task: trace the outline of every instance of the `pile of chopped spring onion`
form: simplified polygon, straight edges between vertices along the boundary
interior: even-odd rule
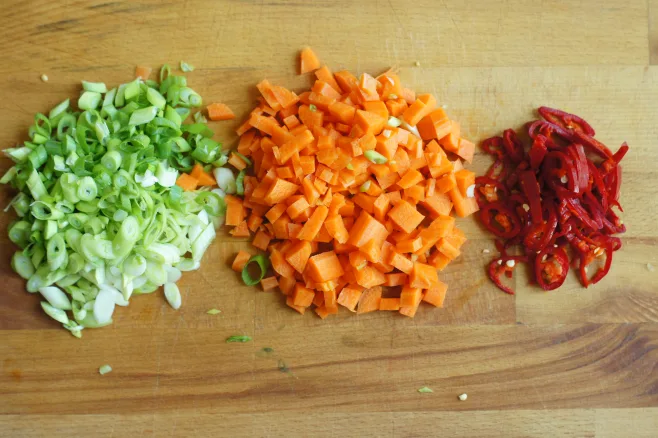
[[[127,306],[132,295],[152,293],[163,285],[167,301],[176,309],[181,305],[181,296],[176,283],[182,272],[198,269],[201,258],[215,236],[215,228],[223,223],[225,213],[224,190],[207,187],[194,191],[185,191],[176,184],[179,173],[187,172],[200,163],[208,172],[227,163],[227,158],[200,113],[194,115],[194,123],[184,124],[194,108],[202,104],[201,96],[187,86],[186,77],[172,75],[168,66],[161,68],[159,82],[139,78],[109,90],[104,83],[81,82],[83,89],[74,111],[68,99],[53,108],[48,115],[37,114],[24,145],[3,151],[16,163],[0,180],[4,184],[10,184],[20,192],[10,203],[19,218],[9,226],[9,237],[20,249],[12,257],[12,267],[27,283],[28,293],[40,292],[45,299],[41,304],[44,311],[78,338],[84,328],[102,327],[111,323],[115,305]]]
[[[584,287],[599,282],[610,270],[613,252],[621,248],[621,240],[614,234],[623,233],[626,229],[612,207],[623,211],[619,202],[622,171],[620,162],[629,149],[625,142],[615,154],[595,137],[595,131],[586,121],[575,115],[547,107],[539,107],[538,112],[543,119],[528,123],[528,133],[532,141],[527,148],[512,129],[506,130],[502,137],[493,137],[483,142],[483,149],[494,157],[495,161],[485,176],[476,178],[476,197],[480,206],[480,217],[483,225],[500,239],[496,244],[502,255],[491,261],[489,268],[489,277],[504,293],[515,294],[510,288],[502,283],[501,275],[511,276],[516,263],[530,263],[536,282],[543,290],[554,290],[563,284],[569,270],[569,252]],[[604,255],[606,261],[593,273],[588,274],[588,267],[594,260]],[[513,248],[519,248],[515,256],[511,254]]]

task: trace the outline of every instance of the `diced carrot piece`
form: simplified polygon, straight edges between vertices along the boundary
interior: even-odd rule
[[[422,263],[416,262],[409,276],[410,282],[410,286],[416,288],[427,289],[431,287],[438,282],[438,275],[436,269],[432,266]]]
[[[446,236],[444,236],[451,245],[458,249],[464,244],[467,240],[465,233],[461,230],[455,227],[454,226],[450,234]]]
[[[349,237],[349,234],[346,228],[342,217],[337,214],[332,214],[326,219],[324,224],[330,236],[340,243],[346,243]]]
[[[250,231],[255,232],[258,230],[263,221],[263,218],[257,215],[255,215],[252,211],[252,213],[247,220],[247,225]]]
[[[448,239],[442,237],[436,245],[436,248],[445,256],[449,259],[452,260],[456,259],[460,254],[460,250],[453,245]]]
[[[354,119],[354,123],[358,126],[363,129],[364,133],[369,133],[374,135],[378,135],[384,128],[386,124],[387,119],[377,114],[361,110],[357,110]]]
[[[394,267],[406,274],[411,274],[413,267],[413,262],[406,257],[396,252],[393,257],[391,263]]]
[[[374,239],[372,239],[359,249],[366,257],[369,262],[376,263],[381,263],[381,245],[377,243]]]
[[[444,283],[439,280],[437,283],[425,291],[424,295],[422,300],[437,307],[443,307],[444,300],[445,298],[448,286]]]
[[[457,153],[459,149],[460,135],[461,132],[459,123],[455,121],[451,121],[449,127],[441,128],[437,126],[436,131],[437,138],[440,138],[439,142],[445,150],[450,152]],[[446,129],[448,130],[446,135]]]
[[[400,309],[400,305],[401,301],[400,298],[381,298],[379,308],[379,310],[384,311],[397,311]]]
[[[459,146],[457,151],[457,155],[469,163],[472,163],[475,151],[475,145],[471,142],[463,138],[459,139]]]
[[[231,153],[229,158],[228,163],[232,165],[237,169],[239,170],[243,170],[247,167],[247,163],[241,157],[234,153]]]
[[[178,178],[175,184],[179,186],[185,191],[195,191],[198,186],[198,180],[186,173],[182,173]]]
[[[225,221],[226,225],[233,226],[237,226],[244,221],[245,217],[245,212],[242,201],[238,198],[227,195],[225,198],[227,208]]]
[[[273,91],[273,87],[266,78],[259,83],[257,84],[257,88],[261,94],[263,98],[269,107],[276,111],[281,110],[281,104],[277,100],[275,95]]]
[[[245,219],[243,221],[233,228],[229,233],[234,237],[249,237],[250,235],[248,226]]]
[[[310,206],[305,197],[301,196],[301,197],[291,204],[286,210],[289,217],[294,221],[301,215],[308,210]]]
[[[358,87],[358,79],[351,73],[347,71],[343,70],[335,73],[334,76],[340,88],[343,93],[348,93],[354,89]]]
[[[380,300],[381,302],[382,291],[381,287],[376,286],[363,291],[359,299],[358,304],[357,314],[367,313],[374,311],[379,310]]]
[[[269,245],[271,238],[268,234],[262,231],[258,231],[254,237],[252,244],[255,247],[264,251],[266,250]]]
[[[365,245],[369,241],[373,239],[381,245],[390,233],[383,224],[375,219],[363,210],[350,231],[350,236],[347,242],[349,244],[358,247]]]
[[[420,201],[424,200],[425,196],[425,190],[423,186],[415,185],[417,186],[412,186],[408,188],[404,189],[404,199],[414,205],[418,204]]]
[[[283,203],[279,203],[281,204],[277,204],[270,208],[270,210],[266,213],[265,217],[267,218],[270,223],[273,223],[280,218],[282,214],[286,211],[287,207],[287,205]]]
[[[152,69],[151,67],[139,66],[137,66],[135,70],[135,77],[143,80],[146,81],[149,77],[151,75]]]
[[[418,304],[415,306],[401,306],[399,313],[406,316],[413,318],[417,312],[419,306]]]
[[[423,246],[423,241],[421,237],[416,237],[418,238],[412,239],[402,240],[396,244],[395,248],[397,252],[404,253],[414,253],[418,250]]]
[[[251,253],[250,255],[247,251],[240,250],[236,256],[234,260],[232,265],[232,269],[237,272],[242,272],[243,269],[246,264],[251,257]]]
[[[469,187],[475,184],[475,173],[469,170],[463,169],[455,173],[455,177],[457,185],[457,187],[462,195],[462,196],[467,197],[467,191]]]
[[[436,189],[441,193],[447,193],[456,188],[457,184],[456,179],[454,173],[448,173],[439,178],[436,183]]]
[[[388,120],[389,114],[388,109],[385,103],[381,101],[377,100],[373,101],[364,102],[363,107],[365,111],[369,112],[374,113]]]
[[[341,95],[339,91],[338,91],[330,84],[322,80],[317,80],[314,84],[312,88],[312,92],[334,99],[340,99]]]
[[[395,100],[387,100],[386,103],[387,108],[391,116],[398,117],[403,114],[406,109],[408,105],[403,98],[399,98]]]
[[[414,169],[409,169],[397,183],[400,188],[405,189],[416,185],[424,179],[421,173]]]
[[[355,276],[357,284],[366,288],[371,288],[377,286],[383,285],[385,282],[385,274],[370,266],[367,266],[359,270],[355,271]]]
[[[400,296],[400,302],[401,306],[406,307],[413,307],[418,305],[422,298],[422,289],[416,287],[404,285],[402,289]]]
[[[295,184],[277,177],[269,188],[264,198],[265,203],[269,205],[277,204],[283,201],[290,196],[296,193],[299,188],[299,186]]]
[[[389,211],[387,216],[391,219],[396,226],[408,233],[412,232],[423,220],[425,217],[416,210],[413,205],[404,200],[401,200]]]
[[[231,120],[235,118],[235,114],[233,112],[226,104],[220,103],[213,103],[207,106],[207,110],[210,120],[216,121]]]
[[[285,277],[281,276],[278,280],[279,284],[279,287],[281,291],[284,295],[290,295],[296,283],[296,280],[292,277]]]
[[[386,279],[385,286],[393,287],[394,286],[400,286],[405,284],[407,280],[407,275],[403,273],[390,273],[392,274],[387,274],[385,275]]]
[[[299,313],[303,315],[305,312],[307,307],[302,306],[298,306],[294,304],[294,300],[292,290],[291,293],[287,295],[286,304],[287,305]]]
[[[419,202],[425,209],[429,211],[432,217],[436,217],[440,215],[449,215],[452,210],[452,203],[450,199],[447,195],[440,193],[435,192],[432,196],[428,196],[422,201]]]
[[[288,248],[285,254],[285,259],[297,272],[302,273],[305,269],[310,256],[312,251],[312,248],[310,242],[304,241],[298,241]]]
[[[264,291],[266,291],[274,289],[279,286],[279,285],[278,281],[276,277],[272,276],[272,277],[263,278],[260,282],[261,286]]]
[[[299,97],[293,92],[281,86],[272,86],[271,89],[271,93],[275,98],[280,105],[283,111],[284,110],[292,107],[299,101]],[[289,116],[288,112],[285,113],[287,114],[283,116],[284,118]]]
[[[350,124],[353,122],[356,112],[356,108],[350,105],[348,105],[342,102],[335,102],[330,104],[328,108],[330,114],[334,116],[338,120],[342,123],[346,124]]]
[[[295,270],[286,260],[283,254],[279,251],[273,248],[270,252],[270,262],[274,271],[283,278],[293,278]]]
[[[349,286],[345,286],[340,293],[337,299],[337,303],[345,307],[352,312],[355,312],[356,307],[360,300],[362,294],[361,290]]]
[[[441,272],[451,261],[451,259],[447,257],[440,252],[435,250],[430,257],[427,262]]]
[[[300,74],[304,74],[318,69],[320,66],[320,62],[316,55],[310,47],[307,47],[301,50],[300,57]]]
[[[298,283],[294,286],[292,297],[294,306],[309,307],[312,303],[315,296],[314,292],[310,289],[306,288],[302,283]]]
[[[433,110],[436,105],[436,99],[431,95],[425,94],[423,95],[419,95],[417,99],[407,108],[403,114],[404,119],[410,126],[415,126],[426,116]]]
[[[303,240],[312,241],[316,236],[319,232],[328,214],[328,209],[325,205],[321,205],[317,207],[308,220],[304,225],[298,236],[298,239]]]
[[[336,279],[342,276],[344,272],[342,267],[335,252],[331,251],[327,251],[313,256],[309,259],[306,267],[306,271],[315,282],[325,282]]]
[[[337,302],[336,289],[331,289],[333,290],[328,290],[323,292],[324,301],[324,305],[330,313],[337,313],[338,309],[337,306]]]
[[[358,88],[362,97],[366,101],[372,101],[379,100],[379,95],[377,91],[377,80],[373,77],[367,73],[363,73],[359,81]]]
[[[318,80],[328,83],[333,89],[340,93],[342,91],[334,76],[327,66],[325,65],[319,69],[315,71],[315,75]]]
[[[438,108],[428,114],[419,121],[417,127],[419,133],[423,140],[440,139],[444,137],[450,133],[452,128],[452,123],[442,108]]]
[[[462,196],[458,189],[454,188],[447,193],[452,200],[457,216],[462,217],[466,217],[478,211],[479,209],[477,202],[473,196],[473,198],[467,197]]]

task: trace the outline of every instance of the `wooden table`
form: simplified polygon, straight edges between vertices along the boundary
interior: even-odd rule
[[[308,86],[308,77],[296,75],[296,52],[309,44],[330,67],[377,73],[392,65],[398,65],[404,82],[416,90],[434,93],[475,142],[531,119],[535,107],[543,104],[571,110],[593,123],[600,139],[615,149],[625,140],[632,147],[624,163],[623,203],[628,230],[609,276],[595,288],[582,289],[573,274],[559,291],[545,293],[527,286],[527,277],[518,276],[516,298],[499,292],[485,277],[486,249],[494,250],[492,240],[472,219],[459,222],[470,236],[462,257],[441,275],[451,285],[445,309],[422,308],[414,320],[387,313],[354,316],[346,312],[323,321],[311,313],[301,317],[283,305],[280,295],[245,287],[227,265],[239,248],[247,247],[222,233],[206,255],[201,269],[182,278],[183,308],[174,312],[159,293],[134,299],[129,308],[119,308],[112,327],[85,331],[82,340],[74,339],[39,310],[39,297],[25,292],[24,283],[8,269],[13,247],[5,236],[11,215],[2,215],[0,266],[0,436],[474,436],[559,436],[590,437],[657,436],[658,413],[658,274],[648,269],[647,262],[658,266],[656,181],[658,166],[658,39],[658,0],[552,2],[524,1],[275,1],[27,1],[5,0],[1,16],[0,112],[2,148],[23,141],[34,114],[78,93],[81,79],[117,84],[132,79],[135,65],[188,62],[196,66],[188,81],[208,101],[225,101],[242,118],[255,103],[257,81],[263,78],[298,90]],[[227,146],[234,142],[236,122],[214,125]],[[250,334],[254,340],[247,344],[225,344],[226,337],[237,334]],[[478,153],[475,170],[484,171],[488,159]],[[98,367],[109,362],[115,371],[100,377]],[[1,189],[0,205],[8,203],[11,192]],[[217,317],[205,314],[213,306],[223,311]],[[416,392],[423,385],[434,389],[431,395]],[[467,392],[467,402],[456,398]]]

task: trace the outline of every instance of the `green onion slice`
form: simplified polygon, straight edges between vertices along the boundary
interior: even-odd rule
[[[256,255],[251,257],[244,267],[241,274],[243,282],[248,286],[252,286],[256,285],[264,278],[269,267],[269,259],[262,255]],[[249,267],[252,263],[256,263],[259,266],[260,274],[258,278],[253,278],[249,272]]]

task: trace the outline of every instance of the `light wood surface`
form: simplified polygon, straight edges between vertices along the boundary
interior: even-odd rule
[[[547,294],[529,286],[523,274],[516,279],[517,297],[506,296],[486,280],[484,249],[494,250],[492,240],[473,219],[460,221],[470,239],[461,258],[441,275],[450,287],[445,309],[422,308],[414,320],[386,313],[354,316],[345,312],[323,321],[311,314],[301,317],[284,306],[280,295],[245,287],[227,265],[244,243],[220,233],[198,272],[185,274],[182,280],[183,308],[174,312],[159,293],[134,299],[128,308],[119,308],[112,327],[86,331],[81,341],[70,336],[38,309],[39,300],[8,267],[14,248],[5,236],[10,214],[0,218],[0,437],[101,436],[282,436],[655,437],[658,424],[658,273],[647,270],[647,262],[658,267],[655,187],[658,170],[658,8],[656,0],[551,2],[525,1],[243,1],[6,1],[1,6],[0,141],[2,149],[23,141],[34,114],[78,93],[80,79],[119,83],[131,79],[136,64],[157,66],[184,60],[198,67],[187,78],[206,101],[224,101],[242,118],[255,103],[255,83],[263,78],[297,89],[307,87],[309,78],[295,75],[297,50],[310,44],[329,67],[376,73],[392,65],[399,65],[404,83],[418,91],[433,92],[475,142],[509,127],[519,127],[543,104],[570,110],[586,118],[614,150],[625,140],[632,148],[624,162],[623,217],[628,229],[609,276],[600,284],[585,291],[572,274],[563,288]],[[238,121],[215,125],[218,137],[231,146]],[[250,334],[252,344],[225,344],[226,336]],[[483,172],[489,161],[480,153],[473,168]],[[98,366],[110,363],[114,372],[100,377]],[[12,198],[5,187],[0,192],[2,207]],[[223,312],[211,317],[204,312],[213,306]],[[431,395],[416,392],[422,385],[434,389]],[[467,392],[467,402],[456,398]],[[3,158],[0,169],[10,166]]]

